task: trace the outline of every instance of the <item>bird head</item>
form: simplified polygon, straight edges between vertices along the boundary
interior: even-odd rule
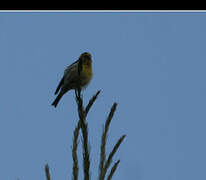
[[[86,65],[91,66],[92,61],[91,54],[87,52],[83,52],[85,53],[82,53],[79,59],[81,59],[82,63],[82,64]]]

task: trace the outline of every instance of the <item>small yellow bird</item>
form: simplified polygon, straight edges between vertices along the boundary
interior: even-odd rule
[[[78,86],[79,84],[81,88],[86,88],[91,80],[93,75],[92,68],[92,61],[91,54],[87,52],[83,52],[85,53],[82,53],[78,60],[76,61],[65,69],[64,74],[55,92],[55,96],[56,95],[60,89],[60,92],[52,104],[55,108],[64,94],[70,90],[74,89],[74,90],[78,88]],[[79,63],[80,61],[81,63],[81,64]]]

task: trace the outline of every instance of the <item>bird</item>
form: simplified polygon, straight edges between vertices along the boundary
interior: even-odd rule
[[[54,106],[56,108],[60,100],[63,96],[66,93],[71,90],[77,90],[79,86],[84,89],[88,86],[93,76],[92,65],[92,57],[90,53],[86,52],[85,52],[80,55],[80,57],[75,62],[68,66],[67,67],[64,71],[64,74],[61,80],[58,85],[54,94],[56,95],[58,92],[58,94],[55,100],[53,101],[52,106]]]

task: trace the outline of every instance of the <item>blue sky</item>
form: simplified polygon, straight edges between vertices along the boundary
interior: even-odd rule
[[[93,58],[94,77],[84,94],[85,104],[92,95],[101,89],[101,94],[88,115],[89,131],[89,139],[91,146],[91,164],[92,179],[97,179],[99,156],[99,149],[102,130],[102,126],[114,101],[119,103],[110,129],[107,148],[107,152],[111,149],[119,137],[123,134],[128,135],[113,160],[122,159],[113,179],[118,180],[183,180],[206,179],[205,171],[206,167],[205,121],[206,113],[205,77],[206,55],[205,47],[206,37],[206,13],[200,13],[65,13],[36,13],[0,13],[0,79],[1,83],[0,104],[0,179],[8,180],[45,179],[44,164],[49,163],[51,170],[52,179],[71,179],[72,169],[72,158],[71,154],[72,134],[78,118],[73,90],[66,94],[62,99],[56,109],[50,105],[55,98],[54,93],[65,67],[77,59],[81,53],[87,51],[91,53]],[[81,147],[78,154],[81,158]]]

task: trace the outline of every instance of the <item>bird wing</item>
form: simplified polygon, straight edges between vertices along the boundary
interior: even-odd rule
[[[75,62],[66,68],[64,72],[64,85],[66,86],[71,85],[75,82],[76,82],[77,75],[78,71],[78,65],[77,61]]]
[[[75,61],[75,62],[68,66],[67,67],[64,72],[64,76],[69,73],[72,69],[75,69],[78,65],[78,60]]]
[[[73,72],[78,68],[75,66],[78,66],[77,59],[77,61],[76,61],[66,68],[64,72],[64,75],[59,83],[57,88],[55,92],[55,96],[57,94],[60,89],[65,83],[68,84],[73,78],[74,80],[73,76],[77,73]]]

